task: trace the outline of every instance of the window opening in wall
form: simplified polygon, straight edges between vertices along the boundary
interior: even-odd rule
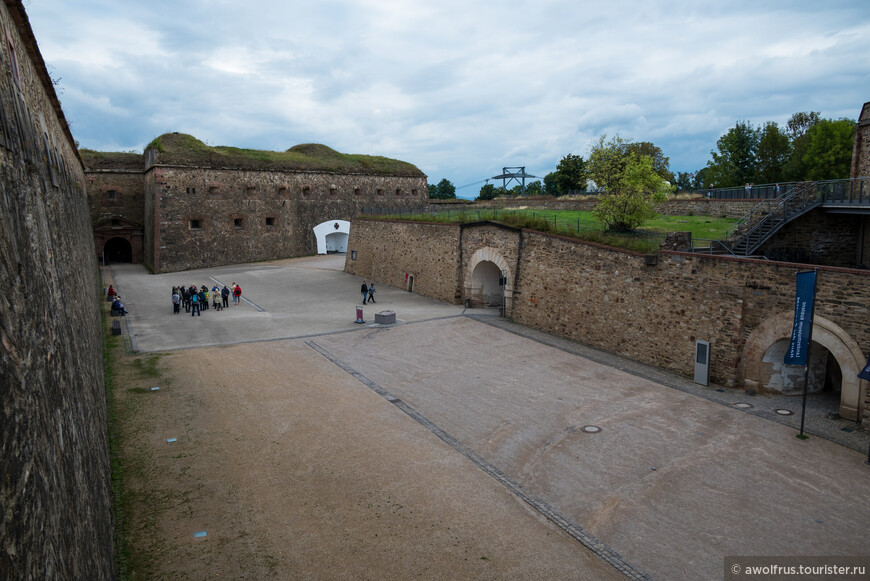
[[[355,187],[353,191],[354,191],[354,195],[361,195],[362,193],[362,192],[361,188],[357,187]]]
[[[275,225],[275,221],[274,217],[266,217],[265,220],[265,225],[268,226],[273,226]]]
[[[211,195],[216,195],[220,193],[220,188],[216,186],[210,186],[208,189],[208,194]]]
[[[246,192],[249,197],[257,195],[257,187],[255,186],[250,186],[246,188]]]
[[[117,200],[118,196],[117,195],[117,191],[113,189],[111,189],[106,191],[106,197],[107,201],[112,202],[118,201]]]
[[[195,194],[196,192],[196,188],[192,187],[188,187],[187,189],[186,187],[186,193],[189,194]]]
[[[402,191],[401,188],[397,188],[396,190],[396,194],[397,196],[401,196],[402,195]]]
[[[330,188],[330,195],[336,195],[337,193],[337,188],[335,185],[331,185]]]
[[[302,194],[303,196],[307,196],[311,194],[311,186],[307,185],[303,186],[302,187]]]
[[[199,219],[191,219],[189,223],[189,226],[190,230],[198,230],[202,229],[202,221]]]
[[[120,220],[114,219],[112,219],[111,224],[112,227],[114,228],[121,227],[121,225]]]
[[[411,195],[414,196],[418,195],[417,194],[417,189],[412,189],[411,191]]]
[[[277,189],[277,193],[279,197],[283,197],[285,196],[287,191],[287,187],[285,186],[279,186]]]
[[[376,195],[383,195],[384,191],[383,189],[379,188],[378,188],[376,193],[378,194]]]
[[[236,229],[242,229],[243,227],[243,219],[241,218],[234,218],[233,222]]]

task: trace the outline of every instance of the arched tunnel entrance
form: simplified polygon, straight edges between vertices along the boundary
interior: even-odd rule
[[[132,263],[133,252],[132,245],[127,239],[119,237],[115,237],[108,240],[105,244],[103,250],[104,259],[107,264],[120,263]]]
[[[500,306],[502,302],[502,288],[500,281],[502,274],[500,269],[494,262],[488,261],[480,261],[474,269],[472,275],[472,284],[471,303],[486,306]]]
[[[863,405],[864,382],[856,376],[864,365],[864,356],[857,344],[844,329],[826,318],[815,315],[809,362],[808,391],[820,405],[827,406],[844,418],[860,422]],[[766,319],[752,332],[746,342],[738,371],[747,387],[755,387],[788,395],[803,394],[805,366],[787,366],[783,362],[790,339],[794,316],[792,312],[784,312]]]

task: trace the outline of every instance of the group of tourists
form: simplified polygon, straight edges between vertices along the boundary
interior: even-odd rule
[[[216,284],[210,289],[205,285],[201,285],[198,289],[195,284],[189,287],[173,286],[171,299],[174,314],[180,313],[182,307],[192,316],[201,316],[201,312],[210,308],[210,303],[213,310],[221,310],[229,305],[229,299],[232,295],[234,305],[240,304],[242,291],[240,286],[233,282],[231,286],[225,285],[221,286]]]

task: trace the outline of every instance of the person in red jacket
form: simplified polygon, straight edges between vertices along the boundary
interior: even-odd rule
[[[233,296],[234,304],[238,305],[239,303],[240,305],[240,299],[242,292],[242,291],[240,286],[233,283]]]

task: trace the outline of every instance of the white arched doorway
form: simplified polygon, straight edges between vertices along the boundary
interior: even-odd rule
[[[317,254],[340,253],[346,253],[350,227],[350,222],[343,220],[331,220],[319,224],[313,228],[317,243]]]
[[[497,249],[490,247],[485,247],[478,250],[471,256],[466,269],[464,280],[464,297],[470,301],[473,306],[500,306],[503,292],[505,306],[505,316],[509,313],[511,308],[513,291],[513,276],[507,262]],[[504,283],[503,287],[500,282]]]
[[[831,357],[839,365],[839,370],[831,369],[837,378],[841,378],[839,413],[842,418],[862,421],[864,382],[856,376],[863,369],[865,358],[858,345],[845,330],[826,318],[816,315],[814,319],[812,337],[813,344],[823,347],[827,352],[815,348],[810,367],[823,365],[821,358]],[[786,375],[789,371],[782,369],[779,351],[784,349],[782,341],[791,337],[794,316],[793,312],[784,312],[765,320],[751,333],[745,345],[738,371],[747,386],[764,387],[774,381],[788,382]],[[816,374],[824,378],[826,374],[825,370],[816,370]]]

